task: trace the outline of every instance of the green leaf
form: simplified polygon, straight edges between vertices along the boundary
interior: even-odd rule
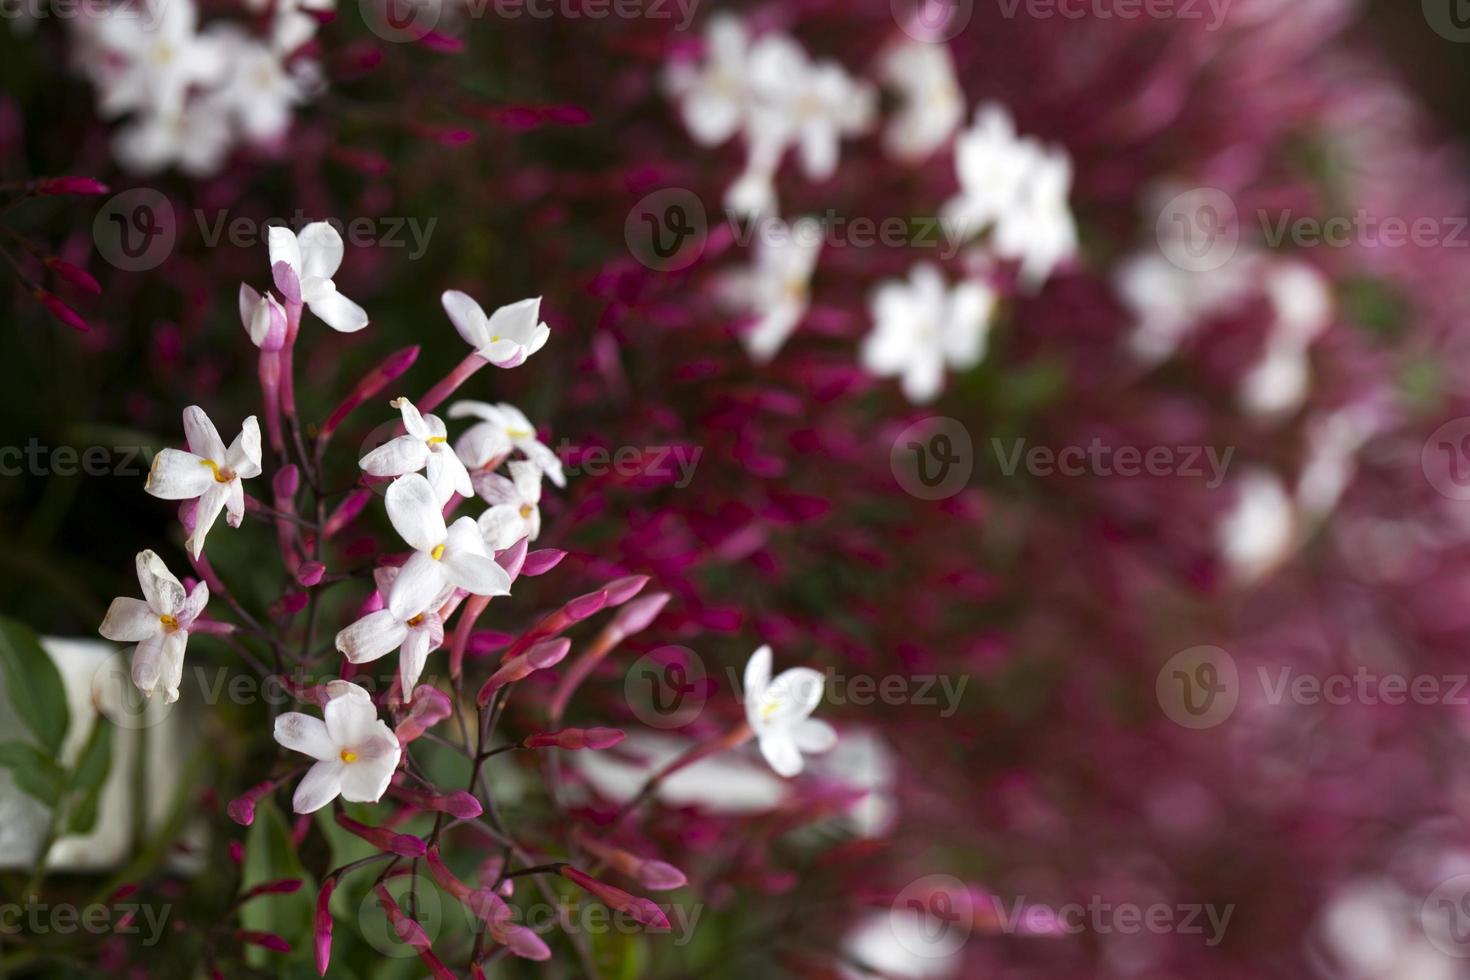
[[[101,792],[111,767],[114,726],[105,717],[98,715],[85,745],[71,774],[69,789],[76,797],[68,818],[68,830],[72,833],[89,833],[95,825]]]
[[[49,759],[55,759],[69,726],[69,713],[64,686],[60,674],[52,660],[43,650],[35,634],[23,624],[0,615],[0,665],[3,669],[7,696],[16,714],[39,740]]]
[[[289,825],[273,801],[266,799],[257,804],[254,819],[247,833],[241,883],[242,891],[264,882],[287,878],[303,879],[303,888],[296,893],[266,895],[247,902],[240,909],[240,924],[247,929],[276,933],[291,943],[294,957],[310,956],[316,889],[312,876],[303,868],[292,842]],[[260,968],[283,962],[279,955],[251,946],[245,950],[247,962]]]
[[[66,789],[67,779],[65,772],[34,746],[21,742],[0,742],[0,767],[9,770],[17,786],[28,795],[54,809],[57,805]]]

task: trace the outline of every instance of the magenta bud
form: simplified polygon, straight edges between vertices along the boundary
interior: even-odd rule
[[[54,272],[63,280],[77,288],[95,295],[100,295],[101,287],[97,280],[84,270],[55,256],[44,259],[44,264]]]
[[[516,543],[496,554],[495,560],[508,574],[513,582],[522,573],[525,560],[527,556],[527,542],[525,538],[521,538]]]
[[[445,810],[459,819],[475,819],[483,814],[483,806],[477,798],[466,791],[456,791],[445,798]]]
[[[253,823],[255,808],[255,801],[241,797],[231,801],[227,806],[227,814],[233,821],[242,826],[249,826]]]
[[[568,602],[564,608],[566,613],[574,622],[582,620],[594,614],[604,608],[608,603],[608,594],[604,589],[575,598]]]
[[[35,297],[50,314],[54,318],[63,324],[80,332],[88,332],[91,328],[80,315],[54,295],[42,289],[37,288],[32,292]]]
[[[286,302],[294,306],[299,306],[302,302],[299,280],[295,271],[285,262],[276,262],[272,267],[272,275],[274,284]]]
[[[244,846],[239,840],[230,840],[228,848],[229,856],[232,862],[237,866],[243,863],[244,855]]]
[[[296,579],[301,586],[309,588],[319,584],[325,573],[325,565],[319,561],[305,561],[297,568]]]
[[[586,728],[569,728],[554,732],[531,735],[524,740],[523,745],[527,748],[554,747],[571,750],[591,749],[598,750],[613,747],[625,739],[625,733],[621,730],[603,727]]]
[[[554,665],[564,659],[570,649],[571,641],[565,637],[553,639],[543,640],[536,643],[523,655],[528,663],[535,669],[544,669]]]
[[[108,193],[109,189],[107,185],[93,178],[76,176],[63,176],[42,180],[36,187],[36,193],[44,195],[71,195],[94,196]]]
[[[405,745],[419,738],[423,733],[448,717],[452,712],[452,703],[447,695],[431,685],[420,685],[415,690],[408,717],[401,721],[395,732],[400,742]]]
[[[569,865],[559,869],[562,875],[597,898],[610,907],[628,914],[635,920],[652,929],[662,931],[670,928],[666,915],[655,903],[648,899],[632,895],[597,879]]]
[[[649,626],[667,604],[671,597],[670,593],[659,592],[640,597],[629,603],[617,613],[610,627],[622,638],[640,632]]]
[[[258,896],[272,894],[290,894],[299,891],[303,884],[302,880],[298,878],[291,878],[272,881],[260,884],[249,889],[240,901],[245,901]]]
[[[336,876],[329,876],[324,880],[317,899],[314,922],[315,964],[320,976],[325,976],[330,963],[332,943],[333,921],[329,906],[330,900],[338,880]]]
[[[344,829],[370,843],[380,850],[411,858],[424,856],[427,849],[425,842],[420,838],[410,835],[395,833],[386,828],[368,826],[352,819],[341,812],[336,812],[335,821]]]
[[[672,865],[662,861],[649,859],[642,862],[635,877],[643,887],[656,891],[677,889],[683,886],[688,882],[684,873]]]
[[[621,605],[636,596],[649,582],[649,577],[645,575],[636,575],[620,578],[609,583],[602,588],[607,594],[607,607]]]
[[[544,574],[558,565],[566,555],[566,551],[555,549],[540,549],[527,553],[521,572],[522,576],[533,577]]]
[[[272,488],[275,497],[280,500],[288,500],[293,499],[300,487],[300,472],[295,463],[283,465],[272,477]]]
[[[290,944],[282,937],[273,933],[248,930],[237,930],[234,934],[236,939],[244,943],[261,947],[271,951],[288,954],[291,950]]]

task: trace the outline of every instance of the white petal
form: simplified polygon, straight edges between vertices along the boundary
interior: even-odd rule
[[[344,748],[354,748],[369,737],[378,721],[377,711],[370,697],[350,694],[344,694],[328,701],[323,710],[326,729],[332,741],[338,746]]]
[[[174,449],[163,449],[154,458],[145,485],[145,491],[153,496],[169,500],[187,500],[200,496],[215,482],[213,469],[200,457],[192,453]]]
[[[208,584],[201,580],[196,583],[193,589],[189,594],[176,615],[181,625],[186,628],[202,613],[208,601],[210,594]]]
[[[240,480],[236,479],[226,484],[225,509],[228,525],[233,528],[237,528],[241,525],[245,511],[245,502],[243,486]]]
[[[164,640],[164,632],[160,631],[138,644],[133,654],[131,666],[131,678],[136,688],[146,696],[150,696],[155,692],[161,677]]]
[[[820,672],[810,668],[799,667],[789,669],[776,676],[766,688],[761,699],[760,712],[764,725],[793,728],[809,716],[820,702],[825,688],[825,676]]]
[[[475,521],[466,517],[460,519],[451,530],[451,543],[446,549],[442,563],[446,579],[460,588],[477,595],[509,595],[511,584],[509,574],[496,562],[482,553],[485,546]]]
[[[352,663],[364,663],[378,659],[402,644],[409,629],[389,610],[383,609],[370,613],[338,632],[335,641],[336,648]]]
[[[416,550],[426,552],[445,541],[446,533],[445,523],[437,497],[427,479],[420,475],[413,473],[398,478],[389,487],[385,494],[385,505],[391,522],[404,541]]]
[[[212,480],[211,485],[200,498],[196,511],[194,531],[186,541],[186,547],[196,560],[202,552],[206,536],[214,524],[228,497],[230,484],[222,484]]]
[[[803,760],[799,750],[789,734],[783,731],[759,738],[759,749],[776,774],[789,778],[799,774],[803,768]]]
[[[352,802],[378,802],[386,791],[398,764],[401,753],[397,740],[384,724],[379,723],[382,733],[369,744],[357,747],[359,759],[347,766],[341,781],[341,794],[343,799]]]
[[[319,761],[328,762],[339,760],[340,748],[330,736],[324,720],[299,712],[286,712],[277,717],[274,727],[274,739],[287,749],[307,755]]]
[[[518,506],[520,501],[514,484],[510,479],[495,473],[476,473],[473,478],[474,487],[481,498],[492,505]]]
[[[513,445],[503,426],[496,422],[487,421],[476,424],[464,432],[454,446],[456,454],[467,466],[478,469],[487,465],[494,459],[507,455],[511,452]]]
[[[159,664],[160,681],[165,688],[165,702],[171,704],[178,700],[188,633],[182,629],[164,633]]]
[[[434,559],[426,551],[417,551],[402,567],[389,592],[387,599],[389,608],[396,617],[404,621],[425,611],[444,586],[446,579],[445,572],[441,562]]]
[[[488,324],[489,338],[492,343],[502,338],[511,340],[522,345],[529,346],[535,335],[537,328],[541,298],[533,297],[500,307],[489,319]]]
[[[426,476],[440,504],[445,504],[456,492],[465,497],[472,497],[474,493],[468,472],[452,451],[432,451],[428,452],[426,464]]]
[[[163,627],[158,614],[144,601],[128,597],[120,597],[113,600],[99,628],[99,633],[107,639],[119,642],[138,643],[162,631]]]
[[[411,696],[425,665],[432,640],[430,631],[425,629],[408,630],[400,651],[399,672],[404,701],[411,701]]]
[[[242,281],[238,296],[238,302],[240,317],[243,324],[250,329],[262,299],[261,294],[252,287]],[[252,329],[252,339],[257,345],[260,341],[255,336]]]
[[[338,759],[334,761],[323,761],[313,765],[300,782],[293,796],[293,810],[300,815],[314,812],[327,805],[341,793],[343,776],[346,765]]]
[[[510,547],[523,537],[529,536],[525,521],[520,517],[517,505],[501,504],[490,508],[483,513],[477,522],[486,547],[493,551],[500,551]]]
[[[441,297],[441,304],[461,337],[474,348],[478,350],[488,344],[491,336],[487,318],[479,304],[473,299],[463,292],[451,290],[443,293]]]
[[[763,645],[752,654],[745,667],[743,679],[743,693],[747,708],[760,699],[769,683],[771,674],[773,654],[770,645]]]
[[[241,479],[250,479],[260,475],[262,468],[262,453],[260,429],[257,418],[253,415],[246,418],[242,424],[241,431],[224,455],[224,463]]]
[[[359,331],[368,325],[369,319],[363,308],[334,289],[316,294],[307,304],[311,312],[333,329],[343,333],[351,333]]]
[[[429,455],[429,449],[423,439],[410,435],[403,435],[395,438],[371,451],[360,460],[360,467],[366,472],[375,476],[400,476],[423,469]]]
[[[510,463],[509,468],[518,500],[522,503],[538,503],[541,497],[542,469],[533,462],[517,460]]]
[[[183,422],[187,443],[191,452],[205,459],[209,459],[219,463],[224,463],[226,451],[224,444],[215,427],[205,412],[199,406],[189,406],[183,412]]]
[[[800,751],[807,754],[819,754],[830,750],[837,744],[837,734],[834,728],[825,721],[809,718],[797,726],[792,733],[793,740]]]
[[[421,413],[407,398],[400,397],[394,400],[392,404],[400,410],[406,432],[410,435],[414,436],[421,440],[426,440],[433,434]]]
[[[302,259],[301,278],[311,277],[330,280],[341,265],[344,252],[343,240],[337,230],[328,222],[314,222],[304,227],[297,237]]]
[[[270,226],[268,230],[268,247],[271,266],[284,261],[296,274],[299,279],[302,274],[302,258],[300,245],[295,234],[287,228],[279,226]]]
[[[156,613],[174,615],[181,609],[185,600],[185,591],[181,583],[173,575],[155,552],[145,549],[137,555],[135,561],[136,571],[144,598]]]

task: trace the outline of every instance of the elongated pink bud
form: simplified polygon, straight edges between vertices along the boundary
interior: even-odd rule
[[[71,263],[57,257],[52,256],[45,259],[44,264],[60,278],[77,288],[95,295],[101,295],[101,287],[97,280],[84,270]]]
[[[649,899],[633,895],[599,880],[568,864],[559,869],[563,876],[596,897],[609,907],[627,914],[636,921],[656,931],[667,931],[670,927],[666,916],[662,910]]]
[[[334,817],[339,826],[372,844],[380,850],[406,857],[422,857],[426,851],[426,844],[420,837],[396,833],[386,828],[369,826],[355,821],[341,812],[337,812]]]
[[[320,976],[325,976],[330,963],[333,931],[333,918],[329,907],[331,897],[336,887],[338,878],[334,875],[326,878],[318,894],[314,920],[315,964]]]
[[[235,930],[234,937],[241,942],[261,947],[276,952],[287,953],[291,952],[291,946],[285,939],[276,934],[267,932],[247,930]]]
[[[565,557],[567,552],[557,549],[541,549],[527,553],[521,574],[527,577],[534,577],[542,575],[556,567]]]
[[[420,924],[405,913],[388,890],[385,884],[380,882],[374,886],[374,890],[394,932],[401,941],[417,950],[426,950],[430,948],[431,941]]]
[[[497,554],[494,559],[508,574],[513,582],[521,575],[528,552],[528,547],[526,538],[522,538],[515,543]]]
[[[416,360],[420,352],[420,347],[416,345],[395,351],[363,377],[333,411],[322,426],[318,436],[318,444],[325,443],[351,412],[378,394],[383,388],[406,372]]]
[[[227,805],[227,815],[240,826],[248,826],[252,824],[256,806],[259,800],[274,790],[282,782],[281,777],[263,781],[251,787]]]
[[[77,176],[62,176],[42,180],[36,186],[36,193],[43,195],[71,195],[94,196],[108,193],[109,189],[107,185],[93,178]]]
[[[527,748],[554,747],[571,750],[591,749],[600,750],[615,746],[624,740],[626,734],[621,730],[603,727],[586,728],[569,728],[554,732],[531,735],[524,740],[523,745]]]
[[[249,889],[240,899],[241,903],[263,895],[274,894],[290,894],[300,890],[303,884],[302,880],[298,878],[291,878],[266,882]]]
[[[457,791],[444,795],[433,794],[425,791],[405,786],[392,786],[391,791],[395,796],[423,809],[448,813],[460,819],[474,819],[483,814],[483,806],[476,797],[465,791]]]
[[[33,291],[33,295],[52,316],[61,323],[80,332],[90,332],[90,327],[83,318],[70,307],[54,295],[42,289],[38,288]]]
[[[406,745],[420,737],[423,733],[450,716],[452,712],[452,703],[447,695],[430,685],[420,685],[414,691],[409,714],[398,726],[395,732],[401,744]]]
[[[606,607],[609,596],[605,590],[599,590],[572,599],[559,609],[547,615],[519,638],[502,657],[502,663],[523,652],[538,640],[561,633],[571,626],[591,616]]]
[[[464,381],[489,363],[474,351],[414,403],[423,414],[432,411],[464,383]]]
[[[333,512],[329,516],[323,527],[322,535],[324,539],[333,537],[359,516],[373,499],[374,495],[372,489],[362,488],[349,493]]]
[[[483,685],[477,697],[477,702],[480,707],[486,706],[496,690],[506,685],[523,679],[535,671],[555,665],[565,657],[570,649],[570,640],[565,637],[540,641],[521,654],[505,662]]]
[[[623,640],[647,628],[662,610],[671,597],[669,593],[660,592],[636,598],[620,609],[589,646],[570,666],[563,674],[552,697],[549,713],[553,721],[559,720],[574,693],[602,660]]]
[[[589,852],[620,873],[635,879],[644,887],[654,891],[675,889],[687,884],[687,877],[677,868],[660,860],[644,858],[595,838],[579,828],[576,833],[578,842]]]
[[[319,561],[305,561],[296,570],[296,580],[301,586],[309,588],[319,584],[325,573],[325,565]]]
[[[649,582],[649,576],[643,575],[634,575],[617,579],[604,586],[603,590],[608,593],[607,607],[619,606],[627,602],[639,593]]]

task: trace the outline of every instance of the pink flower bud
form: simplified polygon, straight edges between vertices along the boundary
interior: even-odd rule
[[[415,836],[395,833],[385,828],[368,826],[351,819],[341,812],[336,812],[335,819],[340,826],[383,851],[389,852],[405,857],[422,857],[427,849],[424,840]]]
[[[273,894],[290,894],[300,890],[303,883],[300,878],[292,878],[266,882],[251,888],[241,897],[240,901],[244,902],[259,896]]]
[[[669,890],[681,887],[688,882],[683,872],[666,862],[642,857],[590,836],[579,828],[576,834],[578,842],[590,853],[597,857],[619,873],[638,880],[643,887],[653,890]]]
[[[325,976],[330,963],[332,943],[333,919],[329,906],[330,900],[338,881],[336,876],[329,876],[324,881],[318,895],[314,921],[314,939],[316,968],[321,976]]]
[[[646,586],[650,579],[645,575],[634,575],[617,579],[602,587],[608,596],[606,606],[611,607],[621,605],[634,597]]]
[[[289,953],[291,949],[290,944],[282,937],[273,933],[248,930],[235,930],[234,937],[239,941],[247,944],[259,946],[268,950],[281,953]]]
[[[540,641],[532,646],[525,652],[505,662],[486,682],[477,696],[477,702],[481,708],[487,705],[495,691],[506,685],[523,679],[535,671],[555,665],[565,657],[570,648],[570,640],[565,637]]]
[[[322,426],[318,438],[321,442],[330,437],[351,412],[378,394],[383,388],[406,372],[416,360],[420,352],[419,346],[411,346],[394,352],[362,378],[332,412]]]
[[[483,806],[476,797],[465,791],[456,791],[446,795],[438,795],[405,786],[395,786],[391,788],[395,796],[423,809],[448,813],[460,819],[475,819],[483,813]]]
[[[373,499],[374,495],[373,490],[364,488],[354,491],[346,496],[342,502],[328,517],[322,532],[323,538],[331,538],[359,516]]]
[[[242,827],[252,825],[256,805],[261,798],[273,791],[280,782],[280,779],[269,779],[251,787],[227,805],[227,815]]]
[[[63,324],[80,332],[88,332],[90,327],[81,316],[54,295],[42,289],[37,288],[33,291],[33,295],[54,318]]]
[[[524,577],[535,577],[544,574],[558,565],[565,557],[567,553],[563,550],[553,549],[541,549],[527,553],[521,572]]]
[[[568,864],[559,870],[562,875],[597,898],[609,907],[627,914],[636,921],[656,931],[667,931],[670,927],[665,913],[651,900],[630,894],[590,876]]]
[[[495,560],[509,575],[513,583],[522,572],[527,553],[527,540],[523,538],[495,555]]]
[[[296,581],[302,586],[308,588],[319,584],[325,573],[325,565],[319,561],[306,561],[299,566],[296,573]]]
[[[277,501],[288,501],[294,498],[300,487],[300,473],[298,468],[294,463],[282,466],[274,475],[272,479],[273,495]]]
[[[418,738],[426,731],[450,716],[452,712],[452,703],[447,695],[430,685],[420,685],[413,693],[413,698],[408,716],[400,723],[395,732],[401,744],[407,745]]]
[[[668,592],[659,592],[635,599],[618,611],[608,628],[610,632],[616,632],[620,640],[646,629],[659,614],[671,598]]]
[[[108,193],[108,186],[93,178],[76,176],[63,176],[42,180],[36,187],[36,193],[43,195],[71,195],[94,196]]]
[[[60,278],[77,288],[95,295],[101,295],[101,287],[97,280],[84,270],[62,259],[52,256],[45,259],[43,263]]]
[[[238,866],[243,863],[244,855],[244,846],[239,840],[230,840],[228,848],[229,856],[232,862]]]
[[[535,734],[526,738],[523,743],[526,748],[555,747],[571,750],[589,749],[598,750],[613,747],[625,739],[625,733],[621,730],[602,727],[596,727],[587,729],[569,728],[555,732]]]

